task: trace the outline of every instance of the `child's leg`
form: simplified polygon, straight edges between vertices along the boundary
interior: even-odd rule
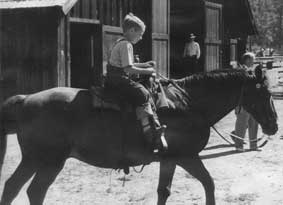
[[[157,146],[161,144],[163,148],[167,147],[164,136],[164,132],[165,126],[160,126],[157,116],[154,112],[150,103],[150,95],[146,88],[140,84],[130,80],[124,82],[119,85],[119,90],[121,90],[123,95],[124,96],[125,96],[127,101],[128,101],[136,107],[136,112],[138,120],[140,121],[147,141],[152,143],[154,147],[159,147]],[[161,140],[160,142],[162,136],[163,138],[163,143]]]
[[[258,127],[258,123],[250,114],[249,123],[248,121],[249,129],[248,127],[249,133],[249,139],[254,141],[255,140],[257,139]],[[257,149],[257,142],[251,142],[250,145],[250,149]]]
[[[244,139],[245,136],[248,123],[249,115],[242,107],[239,113],[237,113],[237,117],[235,125],[235,130],[234,134],[243,139]],[[236,139],[235,141],[236,147],[242,149],[243,147],[243,141]]]

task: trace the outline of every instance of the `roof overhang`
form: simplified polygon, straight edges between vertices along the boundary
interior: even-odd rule
[[[230,31],[232,35],[232,36],[236,37],[249,35],[257,35],[258,31],[254,18],[250,5],[249,0],[225,0],[224,5],[224,15],[227,20],[226,24]]]
[[[66,14],[67,14],[76,3],[79,0],[0,0],[0,9],[11,9],[30,8],[36,8],[55,7],[60,7],[65,15]]]

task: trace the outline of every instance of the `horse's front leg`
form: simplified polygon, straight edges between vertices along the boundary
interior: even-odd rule
[[[183,159],[179,161],[178,162],[177,164],[179,165],[192,175],[194,177],[199,180],[202,184],[205,190],[206,198],[206,205],[215,205],[215,189],[214,182],[212,178],[199,157],[200,156],[196,156],[190,159]]]
[[[165,205],[167,200],[170,195],[172,181],[174,174],[176,166],[176,163],[172,161],[164,159],[160,163],[160,171],[159,178],[158,191],[157,189],[158,195],[158,205]]]

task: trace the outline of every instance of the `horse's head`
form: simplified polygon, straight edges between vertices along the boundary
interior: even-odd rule
[[[249,112],[256,120],[261,126],[264,133],[268,135],[273,135],[277,132],[278,128],[277,121],[277,115],[271,94],[269,90],[267,78],[259,65],[255,70],[255,75],[250,83],[245,84],[242,93],[242,104],[243,108]]]

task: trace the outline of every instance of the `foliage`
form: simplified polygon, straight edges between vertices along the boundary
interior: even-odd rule
[[[257,27],[259,31],[259,36],[257,36],[253,38],[253,42],[258,45],[264,47],[271,46],[277,48],[281,48],[283,45],[283,0],[249,0],[250,2],[253,13]]]

